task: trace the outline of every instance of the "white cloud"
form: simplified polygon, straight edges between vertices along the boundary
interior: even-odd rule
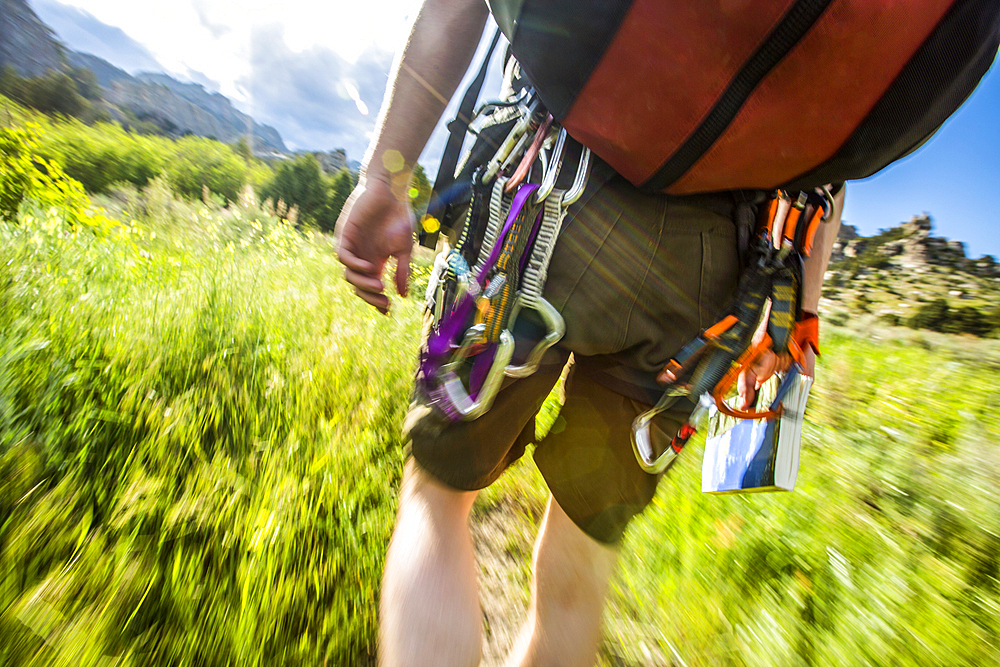
[[[118,27],[146,47],[162,65],[172,73],[184,75],[189,71],[197,72],[219,83],[220,92],[237,100],[246,97],[236,82],[252,76],[251,33],[266,26],[279,27],[289,50],[298,53],[318,48],[331,49],[346,62],[355,63],[367,50],[394,51],[404,38],[410,16],[418,6],[417,0],[338,0],[323,2],[312,0],[285,0],[277,4],[271,0],[115,0],[60,0],[65,4],[81,8],[105,23]]]

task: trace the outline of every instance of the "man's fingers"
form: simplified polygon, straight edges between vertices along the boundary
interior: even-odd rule
[[[803,361],[801,371],[801,373],[810,377],[815,377],[815,354],[811,346],[807,346],[803,354]]]
[[[377,309],[384,315],[388,313],[389,307],[389,299],[383,294],[378,294],[355,288],[355,292],[357,296]]]
[[[395,278],[397,293],[404,297],[408,294],[408,283],[410,272],[410,265],[411,253],[408,249],[405,253],[400,253],[397,257],[397,262]]]
[[[757,380],[757,376],[750,370],[745,370],[739,374],[737,381],[737,389],[738,395],[741,399],[740,409],[746,410],[752,406],[755,396],[755,388]]]
[[[378,276],[364,273],[360,273],[349,268],[345,268],[345,279],[351,284],[357,288],[369,292],[376,293],[380,293],[384,292],[384,284]]]
[[[791,367],[794,361],[790,353],[783,353],[778,355],[777,356],[777,361],[775,371],[779,373],[786,373]]]
[[[777,367],[778,361],[777,355],[771,351],[767,351],[761,356],[753,366],[752,372],[756,377],[756,386],[758,387],[768,380],[775,372]]]
[[[338,260],[348,268],[360,273],[376,274],[380,272],[379,267],[373,263],[359,257],[350,249],[346,243],[342,243],[338,251]]]

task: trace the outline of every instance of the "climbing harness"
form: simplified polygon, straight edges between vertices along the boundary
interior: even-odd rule
[[[809,344],[818,351],[818,330],[815,317],[802,312],[800,305],[803,260],[810,255],[815,234],[821,222],[829,220],[834,210],[833,197],[827,187],[797,194],[794,200],[782,189],[774,193],[752,246],[748,266],[741,276],[736,296],[719,321],[699,334],[667,363],[661,374],[669,383],[657,405],[634,420],[632,432],[632,446],[638,462],[646,472],[657,474],[666,469],[697,430],[698,426],[714,405],[722,414],[743,419],[775,419],[781,409],[745,410],[733,408],[724,400],[741,373],[751,367],[766,351],[791,355],[796,372],[801,371],[804,347]],[[658,454],[652,444],[650,424],[657,415],[675,406],[684,396],[696,400],[696,407],[665,450]]]
[[[431,330],[420,356],[418,387],[433,406],[450,421],[475,420],[489,409],[505,377],[525,378],[536,371],[546,351],[566,332],[562,316],[543,296],[548,266],[567,208],[582,196],[590,166],[590,151],[583,148],[571,186],[566,190],[555,187],[563,165],[567,136],[533,95],[525,95],[517,105],[520,115],[494,155],[473,172],[469,205],[459,241],[437,256],[427,292],[427,310],[433,316]],[[514,324],[529,311],[533,311],[546,330],[523,359],[515,359]],[[503,105],[486,105],[481,113],[492,112]]]

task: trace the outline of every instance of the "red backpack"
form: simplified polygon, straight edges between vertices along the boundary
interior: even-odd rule
[[[647,190],[682,194],[742,188],[799,190],[833,182],[867,177],[920,146],[965,100],[991,65],[1000,42],[1000,0],[497,0],[490,5],[518,61],[545,105],[572,137],[587,146],[633,183]]]

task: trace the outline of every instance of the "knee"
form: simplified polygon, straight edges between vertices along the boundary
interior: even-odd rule
[[[451,523],[456,520],[467,521],[472,505],[478,492],[453,489],[438,480],[411,458],[406,464],[400,490],[400,502],[399,509],[400,515],[409,510],[425,511],[432,520]]]

